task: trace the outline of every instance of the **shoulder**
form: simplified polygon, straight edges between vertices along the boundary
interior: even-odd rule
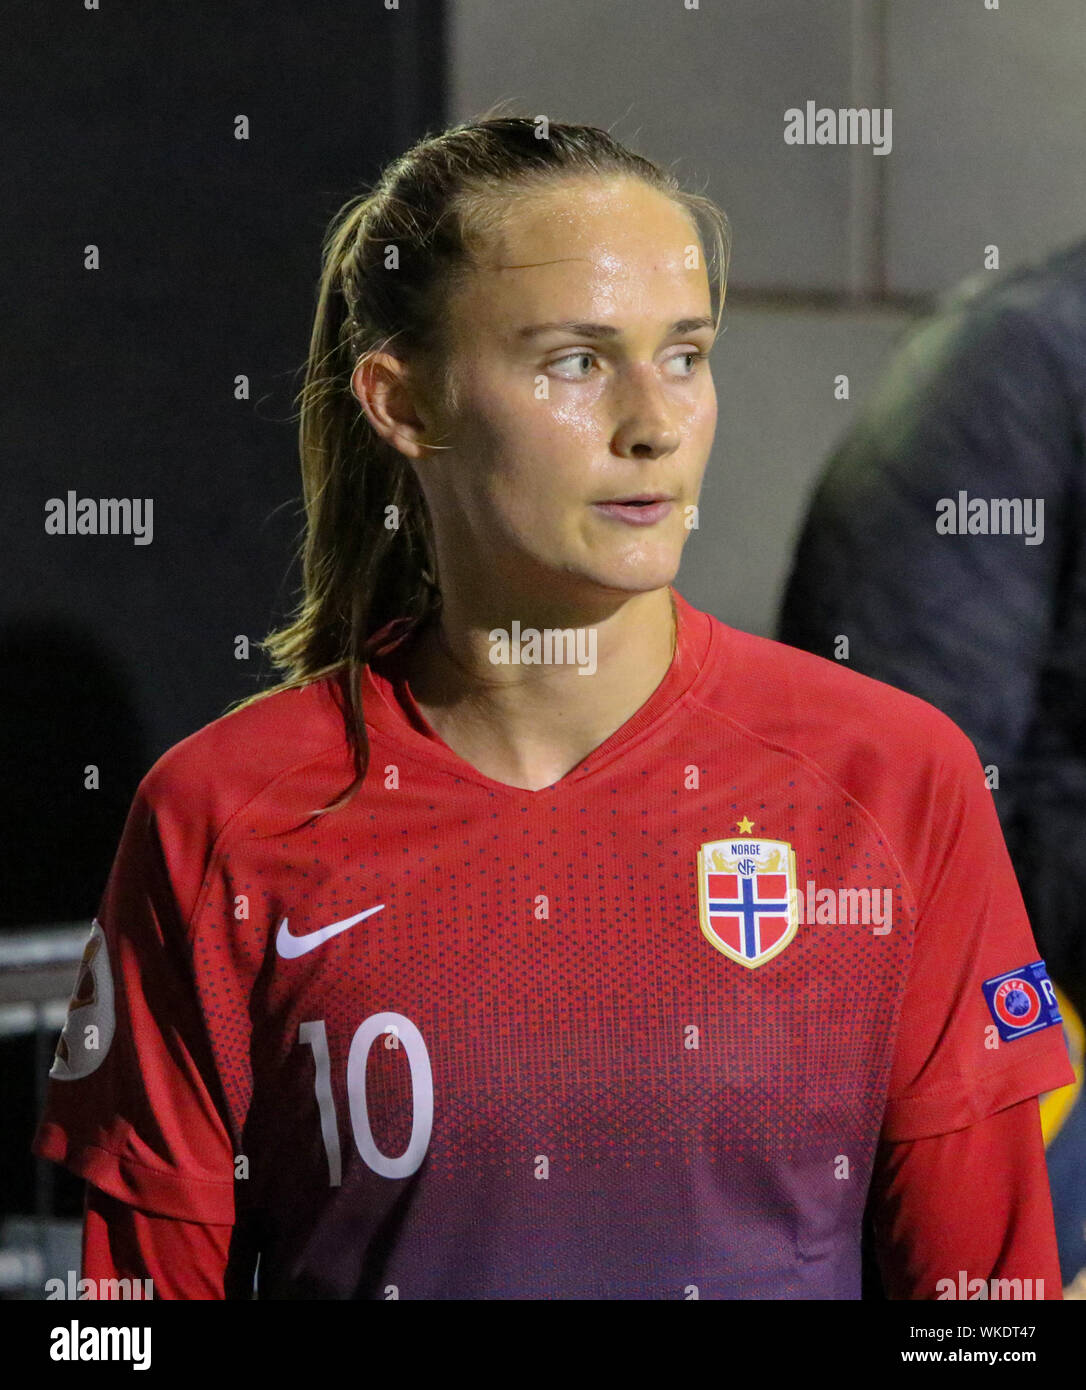
[[[837,663],[777,641],[721,626],[712,673],[703,686],[702,704],[755,741],[751,766],[763,769],[767,794],[784,778],[795,787],[800,812],[820,811],[825,794],[839,807],[859,808],[877,837],[887,845],[919,901],[963,826],[981,837],[986,853],[995,849],[999,826],[984,771],[971,739],[953,720],[929,702]]]
[[[285,824],[320,805],[326,788],[330,797],[344,789],[352,773],[345,721],[330,677],[299,688],[276,691],[212,721],[163,752],[141,781],[136,798],[152,825],[168,862],[205,863],[212,847],[240,812],[261,807],[261,817],[272,828],[277,816]]]
[[[1033,371],[1058,379],[1067,392],[1079,393],[1078,375],[1066,376],[1067,363],[1080,363],[1086,350],[1086,240],[1054,253],[1041,262],[1023,265],[993,278],[990,272],[980,272],[961,282],[911,334],[903,354],[912,361],[916,378],[927,390],[936,389],[952,400],[963,396],[961,380],[941,381],[949,367],[974,373],[981,383],[994,375],[993,366],[1003,369],[1011,384],[1020,380],[1024,357]]]
[[[955,722],[929,702],[828,659],[772,639],[740,631],[713,620],[716,625],[716,671],[706,684],[704,702],[763,741],[813,763],[848,793],[860,799],[903,793],[910,786],[920,787],[934,779],[979,773],[979,761],[973,743]]]
[[[948,313],[960,311],[984,316],[998,313],[1016,314],[1042,323],[1061,316],[1061,309],[1072,310],[1067,326],[1078,336],[1082,335],[1081,317],[1082,307],[1086,302],[1086,240],[1079,240],[1071,245],[1057,249],[1039,261],[1023,264],[993,278],[991,272],[983,271],[969,277],[952,290],[943,300],[942,307]]]

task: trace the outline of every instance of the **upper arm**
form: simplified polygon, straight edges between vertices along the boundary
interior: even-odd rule
[[[230,1287],[238,1281],[238,1254],[234,1226],[191,1222],[144,1212],[88,1184],[85,1205],[83,1236],[83,1278],[94,1280],[99,1297],[106,1297],[111,1286],[103,1281],[121,1280],[151,1280],[154,1298],[174,1300],[221,1300],[231,1296]]]
[[[181,913],[165,865],[153,814],[142,795],[136,794],[88,943],[50,1076],[46,1105],[33,1146],[37,1155],[66,1165],[100,1190],[140,1211],[191,1222],[229,1225],[234,1219],[233,1144],[207,1024],[198,999]]]
[[[1042,964],[978,756],[966,737],[941,716],[936,717],[940,757],[937,769],[928,775],[932,796],[926,814],[929,831],[909,863],[918,898],[911,953],[896,1021],[890,1076],[883,1115],[882,1138],[896,1143],[959,1131],[1011,1106],[1074,1081],[1055,996]]]
[[[878,1261],[888,1297],[902,1300],[977,1297],[981,1279],[990,1298],[992,1279],[1029,1280],[1032,1298],[1062,1299],[1061,1280],[1038,1103],[1031,1097],[956,1132],[879,1146],[868,1200]]]

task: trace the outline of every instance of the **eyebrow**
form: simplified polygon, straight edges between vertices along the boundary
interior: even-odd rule
[[[613,338],[620,335],[621,331],[614,326],[594,323],[566,321],[553,321],[522,327],[517,332],[517,339],[527,339],[550,331],[564,331],[580,337],[589,338]],[[705,327],[715,328],[715,320],[705,316],[681,319],[672,324],[668,331],[668,335],[689,333]]]

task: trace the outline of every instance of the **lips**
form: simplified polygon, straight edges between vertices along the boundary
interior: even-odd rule
[[[654,498],[638,498],[600,502],[593,504],[598,513],[627,524],[647,526],[665,518],[672,511],[672,500],[662,495]]]
[[[604,499],[596,505],[645,505],[674,500],[665,494],[639,494],[628,497],[622,497],[610,499]]]

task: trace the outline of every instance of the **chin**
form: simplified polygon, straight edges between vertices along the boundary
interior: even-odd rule
[[[609,565],[593,566],[589,575],[604,587],[632,594],[652,592],[672,584],[679,570],[679,558],[670,556],[653,556],[634,561],[629,560]]]

